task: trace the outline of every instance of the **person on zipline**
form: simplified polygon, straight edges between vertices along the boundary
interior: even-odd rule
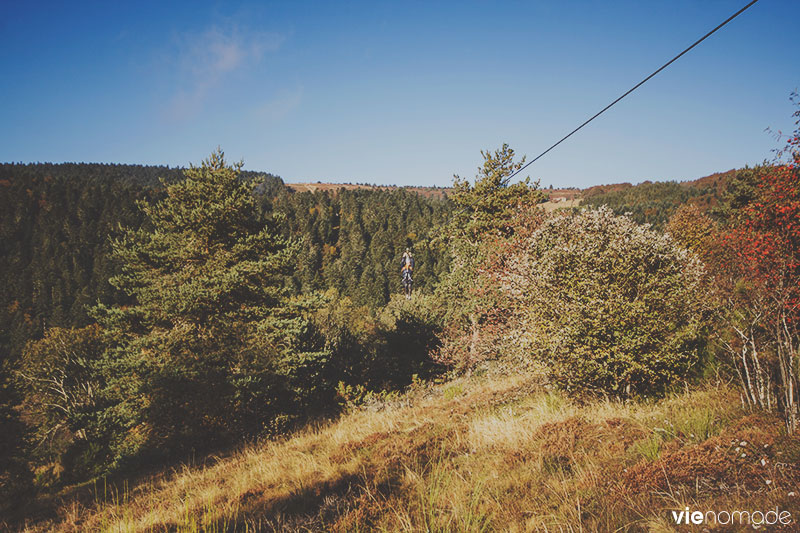
[[[407,247],[402,257],[401,274],[405,298],[410,300],[413,283],[412,275],[414,266],[414,259],[409,249]]]

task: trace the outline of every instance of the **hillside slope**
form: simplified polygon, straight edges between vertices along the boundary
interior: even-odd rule
[[[61,495],[57,519],[29,527],[29,531],[609,531],[673,531],[672,509],[773,509],[777,506],[800,518],[798,495],[800,443],[779,434],[780,422],[742,411],[736,393],[723,386],[676,395],[658,403],[626,404],[601,401],[578,406],[547,390],[535,374],[505,377],[463,379],[428,388],[419,387],[389,404],[358,409],[335,421],[307,429],[288,439],[247,446],[225,458],[209,458],[205,465],[185,467],[147,479],[135,486],[95,486],[94,494],[80,503],[75,491]]]
[[[393,190],[404,189],[418,194],[424,197],[433,197],[441,199],[448,197],[452,192],[452,188],[412,186],[378,185],[343,183],[329,183],[318,182],[314,183],[287,183],[286,187],[296,192],[311,192],[324,191],[334,193],[341,189],[348,190]]]

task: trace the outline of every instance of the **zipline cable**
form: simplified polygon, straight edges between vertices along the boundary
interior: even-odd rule
[[[507,184],[510,180],[530,165],[539,159],[606,111],[659,73],[667,67],[713,34],[738,16],[757,2],[759,0],[753,0],[742,8],[677,55],[619,97],[597,113],[569,133],[536,157],[521,167],[503,180],[503,185]]]

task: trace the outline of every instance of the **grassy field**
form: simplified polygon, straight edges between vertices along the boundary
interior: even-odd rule
[[[578,405],[545,388],[535,374],[502,377],[473,377],[416,389],[389,404],[359,408],[335,421],[310,427],[284,440],[250,445],[225,457],[209,458],[204,465],[187,466],[131,484],[98,482],[78,498],[74,489],[50,502],[58,517],[29,527],[29,531],[106,531],[113,532],[186,531],[468,531],[610,532],[615,531],[701,531],[700,526],[674,525],[670,510],[782,509],[799,518],[800,441],[784,436],[778,419],[743,411],[737,393],[724,385],[683,392],[657,402],[624,404],[607,400]],[[737,526],[708,529],[712,531],[752,530]],[[795,524],[784,531],[797,531]]]

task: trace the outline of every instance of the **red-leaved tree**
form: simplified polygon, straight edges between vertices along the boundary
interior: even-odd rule
[[[722,315],[727,326],[727,334],[719,335],[723,345],[730,355],[744,391],[744,397],[750,406],[780,411],[784,417],[788,432],[794,432],[798,427],[798,407],[800,400],[798,384],[800,345],[800,110],[793,115],[798,118],[798,128],[789,138],[786,148],[778,156],[788,156],[761,174],[756,184],[755,199],[738,210],[705,259],[713,274],[724,303]]]

